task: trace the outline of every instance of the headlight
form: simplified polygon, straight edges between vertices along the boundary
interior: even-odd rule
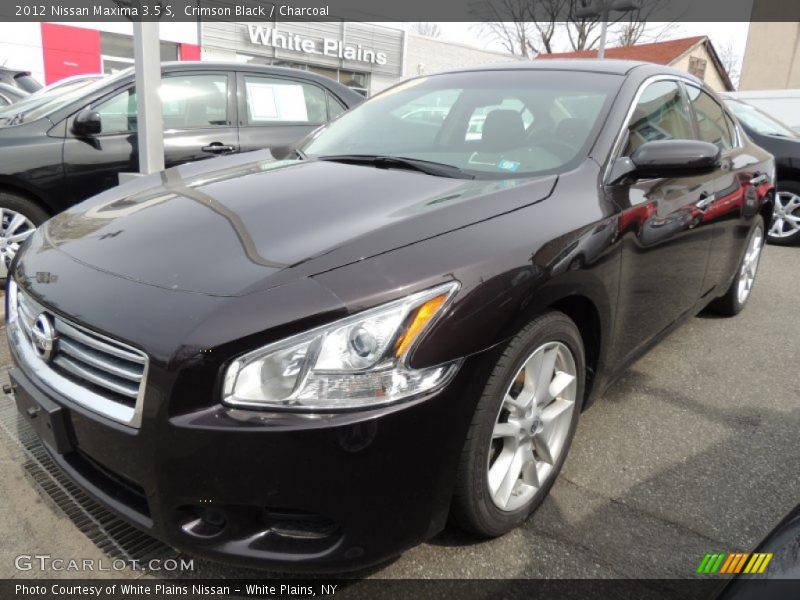
[[[18,303],[17,284],[9,275],[7,289],[7,322],[12,323],[17,320],[18,310]]]
[[[238,358],[226,369],[223,386],[223,402],[234,406],[317,411],[374,407],[393,403],[435,391],[448,383],[457,370],[458,361],[422,369],[412,369],[406,363],[410,350],[441,313],[458,287],[458,282],[452,282],[358,314],[272,344]]]

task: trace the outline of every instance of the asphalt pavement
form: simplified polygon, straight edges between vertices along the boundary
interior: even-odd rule
[[[706,551],[749,551],[800,499],[800,372],[797,361],[800,351],[800,248],[766,247],[750,304],[737,318],[725,319],[702,315],[688,322],[635,364],[595,405],[583,414],[565,468],[538,512],[522,528],[494,541],[479,541],[453,528],[383,566],[353,576],[374,578],[625,577],[656,578],[690,578]],[[41,553],[99,560],[106,556],[29,476],[23,453],[6,428],[0,430],[0,577],[88,577],[93,573],[44,570],[18,571],[13,563],[17,555]],[[194,577],[251,577],[265,574],[195,559]],[[4,334],[0,343],[0,380],[7,382],[8,354]],[[123,571],[96,576],[151,576]]]

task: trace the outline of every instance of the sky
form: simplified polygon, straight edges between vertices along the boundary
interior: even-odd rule
[[[744,55],[749,23],[745,22],[728,22],[724,23],[708,22],[679,22],[673,24],[660,40],[673,39],[702,35],[708,35],[718,53],[729,47],[738,60],[738,69],[741,69],[741,61]],[[471,23],[459,22],[450,23],[440,22],[441,39],[459,42],[487,49],[503,50],[502,46],[481,31],[479,23]],[[567,40],[563,40],[557,51],[570,51]],[[668,24],[665,23],[652,23],[653,30],[658,31]],[[609,36],[609,47],[614,45],[613,38]]]

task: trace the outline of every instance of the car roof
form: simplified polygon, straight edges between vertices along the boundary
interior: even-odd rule
[[[187,70],[217,70],[255,72],[267,75],[273,75],[303,79],[316,82],[336,92],[338,96],[352,106],[364,100],[364,97],[357,92],[331,78],[308,71],[292,68],[231,61],[168,61],[162,63],[162,71]]]
[[[461,68],[447,71],[448,73],[461,72],[475,72],[497,70],[563,71],[572,71],[627,75],[636,70],[645,70],[650,74],[666,74],[679,76],[686,79],[694,80],[702,84],[700,80],[681,70],[672,67],[641,61],[613,59],[571,59],[523,60]]]

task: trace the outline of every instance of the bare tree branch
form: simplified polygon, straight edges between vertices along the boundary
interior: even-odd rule
[[[411,24],[410,31],[417,34],[433,38],[439,38],[441,35],[441,29],[438,24],[430,22],[416,22]]]

